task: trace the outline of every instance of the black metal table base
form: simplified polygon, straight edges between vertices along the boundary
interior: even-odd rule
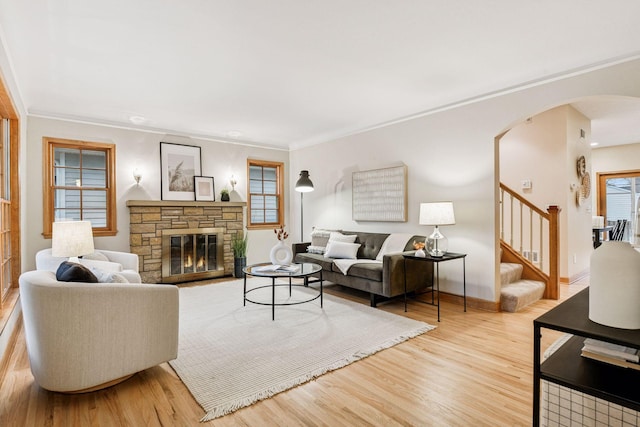
[[[275,276],[271,277],[271,284],[258,286],[247,290],[247,277],[250,274],[244,274],[244,293],[243,306],[246,306],[247,302],[260,305],[271,306],[272,310],[272,320],[275,320],[275,306],[282,306],[297,305],[311,302],[320,298],[320,307],[323,308],[323,284],[322,273],[320,270],[320,277],[318,280],[314,280],[313,283],[318,282],[320,283],[318,295],[315,295],[311,298],[299,301],[289,302],[276,302],[275,291],[277,287],[289,287],[289,296],[291,297],[293,287],[309,287],[309,276],[300,277],[292,276]],[[257,290],[271,287],[271,301],[269,302],[253,300],[248,297],[248,294]],[[292,278],[303,278],[303,284],[292,283]],[[288,283],[276,283],[276,279],[282,279],[287,278],[289,279]]]

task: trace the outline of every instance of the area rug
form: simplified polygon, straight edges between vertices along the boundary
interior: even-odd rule
[[[169,363],[207,414],[200,421],[208,421],[229,413],[313,379],[329,371],[337,369],[384,349],[431,330],[433,326],[324,293],[324,308],[320,307],[320,299],[307,303],[276,308],[274,322],[271,317],[271,307],[248,303],[243,307],[243,284],[241,280],[180,289],[180,327],[178,358]],[[277,287],[276,300],[294,302],[309,298],[316,290],[302,287],[294,288],[290,298],[287,287]],[[268,288],[253,292],[250,297],[257,301],[270,301],[272,291]],[[252,277],[249,284],[263,283]]]

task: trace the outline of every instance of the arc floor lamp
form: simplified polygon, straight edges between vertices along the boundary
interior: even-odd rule
[[[300,197],[301,203],[301,232],[300,237],[301,241],[304,241],[303,232],[304,229],[303,224],[303,211],[304,213],[303,204],[303,194],[306,192],[310,192],[314,191],[314,187],[312,182],[309,177],[309,170],[302,170],[300,173],[300,177],[296,183],[295,190],[301,193]]]

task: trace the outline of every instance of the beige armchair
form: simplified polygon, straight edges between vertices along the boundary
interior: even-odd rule
[[[21,299],[27,348],[32,372],[37,383],[46,390],[65,392],[81,392],[94,390],[109,386],[126,379],[137,372],[176,358],[178,345],[178,288],[170,285],[112,283],[77,283],[56,281],[55,273],[45,270],[24,272],[19,278]]]

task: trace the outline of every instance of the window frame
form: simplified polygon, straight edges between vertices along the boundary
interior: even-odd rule
[[[284,184],[284,163],[282,162],[271,161],[252,159],[247,159],[247,224],[246,228],[255,230],[262,229],[269,229],[284,227],[284,207],[285,203]],[[252,166],[267,167],[276,167],[276,195],[278,199],[278,204],[277,208],[278,214],[278,221],[273,223],[253,223],[251,216],[252,207],[251,204],[251,198],[252,194],[259,194],[264,195],[264,193],[251,193],[251,184],[250,169]]]
[[[43,200],[43,236],[50,239],[52,235],[52,224],[55,220],[55,192],[57,187],[55,183],[55,148],[101,151],[105,152],[106,180],[105,196],[106,202],[106,227],[93,227],[93,236],[113,236],[117,234],[116,181],[115,172],[116,144],[106,143],[43,137]]]

